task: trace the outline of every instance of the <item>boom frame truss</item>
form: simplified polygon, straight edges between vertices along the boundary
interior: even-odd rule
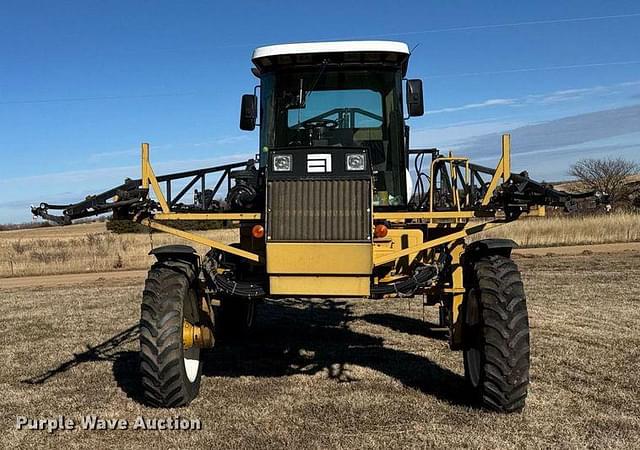
[[[396,261],[400,258],[438,247],[464,241],[467,236],[516,219],[536,203],[530,199],[532,193],[540,205],[549,204],[567,205],[570,194],[556,191],[547,186],[530,180],[526,174],[511,174],[511,136],[506,134],[502,136],[502,155],[495,169],[471,163],[467,157],[441,156],[437,149],[408,150],[408,155],[431,155],[429,178],[428,208],[420,206],[411,210],[390,212],[373,209],[372,222],[389,221],[396,223],[425,225],[429,228],[446,229],[448,232],[413,246],[396,251],[374,254],[373,267]],[[253,164],[254,160],[159,176],[156,175],[150,161],[150,147],[148,143],[141,143],[141,178],[137,180],[125,180],[124,184],[72,205],[51,205],[44,203],[32,210],[34,214],[61,224],[69,223],[74,219],[99,214],[120,208],[138,209],[131,219],[153,229],[164,232],[255,262],[263,262],[266,255],[237,248],[192,232],[186,231],[167,225],[166,221],[187,221],[191,220],[257,222],[264,218],[261,212],[218,212],[208,210],[205,192],[207,174],[220,174],[211,194],[215,197],[226,179],[227,189],[231,189],[231,170]],[[201,208],[186,207],[179,202],[199,181],[202,193]],[[172,197],[173,181],[192,178],[176,195]],[[510,204],[511,195],[505,197],[505,193],[522,193],[520,203]],[[48,214],[49,209],[64,209],[62,217]],[[165,191],[160,187],[165,182]],[[150,199],[151,192],[156,200]]]

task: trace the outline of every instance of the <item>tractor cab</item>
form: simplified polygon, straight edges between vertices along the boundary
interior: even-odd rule
[[[382,208],[405,207],[408,201],[406,135],[402,99],[402,82],[407,70],[409,50],[405,43],[382,41],[356,41],[276,45],[258,48],[253,52],[254,74],[260,78],[260,165],[273,173],[286,174],[302,179],[322,173],[329,177],[334,173],[338,178],[370,172],[373,176],[373,204]],[[255,126],[259,99],[253,95],[244,95],[241,112],[241,129],[252,130]],[[412,89],[411,105],[406,108],[411,115],[421,115],[423,111],[421,85],[417,79],[409,83]]]

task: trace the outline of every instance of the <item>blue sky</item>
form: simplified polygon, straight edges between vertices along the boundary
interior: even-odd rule
[[[251,92],[256,80],[249,71],[251,51],[258,45],[315,40],[374,39],[403,40],[415,49],[407,76],[425,80],[427,115],[411,120],[413,146],[434,146],[470,154],[488,165],[499,152],[499,132],[513,131],[513,167],[545,180],[565,179],[569,164],[579,158],[614,154],[640,161],[640,4],[636,1],[509,1],[316,2],[94,1],[1,1],[0,10],[0,222],[30,221],[28,205],[42,201],[69,202],[120,183],[124,177],[139,177],[139,142],[151,142],[152,160],[157,173],[223,163],[254,154],[257,148],[257,134],[238,130],[239,100],[242,93]]]

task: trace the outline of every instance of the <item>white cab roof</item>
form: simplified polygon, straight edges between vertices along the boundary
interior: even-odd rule
[[[315,53],[336,53],[359,52],[376,52],[409,54],[410,52],[406,43],[391,41],[338,41],[334,42],[325,42],[297,43],[273,45],[256,48],[253,53],[252,60],[267,57],[283,55],[310,54]]]

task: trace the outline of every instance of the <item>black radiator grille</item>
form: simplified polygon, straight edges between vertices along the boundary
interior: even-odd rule
[[[268,182],[267,234],[270,241],[370,241],[371,227],[371,197],[369,180],[279,180]]]

